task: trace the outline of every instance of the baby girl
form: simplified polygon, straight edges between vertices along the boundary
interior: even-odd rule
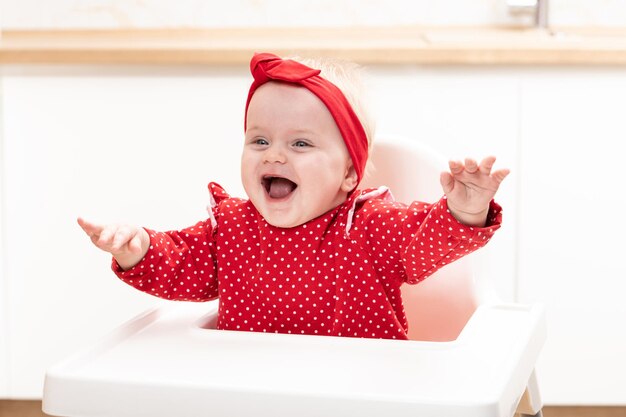
[[[408,205],[394,201],[388,189],[356,189],[364,174],[372,130],[354,87],[350,68],[334,63],[317,63],[318,70],[298,61],[263,53],[254,55],[250,65],[253,78],[246,105],[245,138],[241,164],[241,177],[248,199],[230,197],[218,183],[208,184],[212,199],[208,218],[180,231],[161,232],[128,225],[100,225],[78,218],[79,224],[97,247],[114,255],[112,269],[125,283],[155,296],[172,300],[205,301],[219,297],[218,329],[248,331],[397,339],[407,339],[407,322],[401,298],[400,285],[417,283],[445,265],[485,245],[500,225],[501,209],[492,199],[509,170],[491,170],[496,158],[490,156],[480,161],[449,162],[450,171],[440,174],[444,197],[434,204],[414,202]]]

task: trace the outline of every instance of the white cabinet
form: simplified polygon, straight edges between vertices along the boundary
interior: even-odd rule
[[[624,112],[626,105],[626,73],[622,70],[581,70],[566,71],[552,70],[528,75],[524,78],[522,102],[522,170],[521,174],[519,280],[521,301],[542,300],[548,307],[548,340],[539,363],[539,377],[547,402],[559,404],[626,404],[626,325],[626,306],[623,301],[626,290],[625,235],[626,195],[624,191],[624,143],[626,139]]]
[[[161,229],[180,228],[206,216],[205,208],[209,201],[206,185],[209,180],[219,181],[234,193],[239,193],[238,162],[243,135],[243,110],[247,89],[243,71],[179,71],[160,73],[158,69],[135,70],[56,68],[6,69],[3,81],[3,181],[2,198],[4,214],[3,289],[2,309],[7,313],[7,328],[0,337],[8,354],[2,357],[7,387],[0,397],[41,397],[44,372],[47,367],[143,310],[160,301],[132,289],[119,281],[109,269],[110,257],[94,248],[75,222],[78,215],[101,221],[125,221]]]
[[[626,210],[626,195],[623,191],[626,93],[626,73],[621,69],[592,68],[496,69],[491,68],[425,69],[383,72],[377,80],[381,116],[380,127],[402,133],[411,132],[451,156],[496,154],[505,166],[514,170],[497,197],[505,209],[503,228],[486,248],[477,254],[481,274],[493,284],[502,298],[526,302],[541,302],[547,307],[549,334],[538,368],[542,396],[548,404],[626,404],[626,360],[622,357],[626,351],[626,308],[622,300],[626,290],[626,265],[622,260],[625,250],[626,223],[621,220]]]
[[[4,67],[2,99],[3,126],[2,145],[2,260],[0,296],[0,397],[39,397],[46,367],[92,341],[131,316],[160,301],[125,286],[109,270],[109,257],[93,248],[74,221],[79,214],[100,221],[126,221],[160,229],[181,228],[205,216],[207,181],[219,181],[234,195],[244,195],[239,180],[239,156],[243,135],[243,109],[250,77],[245,68],[184,68]],[[372,67],[371,97],[380,133],[402,134],[428,143],[452,158],[497,154],[500,165],[513,169],[496,198],[504,207],[504,225],[490,244],[475,255],[480,275],[491,283],[503,299],[547,304],[550,334],[539,364],[540,383],[546,403],[625,404],[626,340],[622,323],[626,315],[621,299],[626,289],[623,257],[626,229],[621,219],[626,207],[620,179],[623,175],[621,141],[626,139],[626,124],[620,122],[626,102],[626,74],[618,70],[453,67]]]
[[[5,273],[6,271],[5,266],[6,262],[5,255],[5,218],[4,197],[3,188],[5,173],[6,173],[4,159],[3,132],[1,112],[0,114],[0,399],[9,391],[9,339],[8,335],[9,317],[9,311],[7,303],[8,291],[8,280]],[[2,111],[2,81],[0,78],[0,112]]]

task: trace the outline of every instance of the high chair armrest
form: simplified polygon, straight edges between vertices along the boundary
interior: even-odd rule
[[[222,331],[211,329],[217,313],[217,302],[200,304],[183,303],[149,312],[123,325],[97,345],[51,368],[46,375],[43,408],[49,415],[92,417],[113,415],[121,417],[184,415],[190,417],[211,415],[228,416],[380,416],[509,417],[513,415],[525,386],[531,375],[545,336],[543,312],[540,308],[514,305],[480,305],[456,341],[448,342],[422,342]]]

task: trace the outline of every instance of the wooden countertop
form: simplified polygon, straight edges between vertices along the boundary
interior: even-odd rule
[[[211,65],[248,64],[252,52],[267,51],[283,55],[290,54],[334,56],[366,64],[478,65],[626,65],[626,29],[556,28],[548,30],[501,27],[452,28],[407,26],[403,27],[319,28],[270,28],[171,29],[77,30],[6,30],[1,32],[0,47],[0,64],[94,64]]]

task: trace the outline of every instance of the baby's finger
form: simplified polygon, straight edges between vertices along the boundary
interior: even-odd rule
[[[465,170],[469,173],[475,173],[478,169],[478,165],[476,161],[474,159],[470,158],[466,158],[465,161]]]
[[[103,228],[103,227],[87,221],[80,217],[79,218],[78,216],[77,221],[79,225],[89,237],[97,236],[102,232]]]
[[[136,233],[128,226],[120,226],[116,231],[113,238],[111,249],[114,251],[118,251],[131,240]]]
[[[499,170],[495,171],[490,175],[499,183],[500,183],[509,175],[510,171],[509,169],[501,169]]]
[[[136,254],[141,253],[142,249],[141,243],[141,239],[139,233],[136,233],[129,243],[129,249],[131,252]]]
[[[452,175],[456,175],[460,174],[463,170],[463,165],[460,161],[450,160],[448,164],[449,164],[450,171]]]
[[[483,159],[480,164],[479,167],[480,172],[484,174],[489,175],[494,164],[496,159],[494,156],[488,156]]]
[[[114,237],[116,233],[119,226],[117,225],[109,225],[104,228],[100,234],[100,236],[96,243],[97,246],[107,251],[111,249]]]
[[[448,194],[453,190],[454,186],[454,177],[448,172],[442,172],[440,176],[440,182],[442,187],[445,194]]]

